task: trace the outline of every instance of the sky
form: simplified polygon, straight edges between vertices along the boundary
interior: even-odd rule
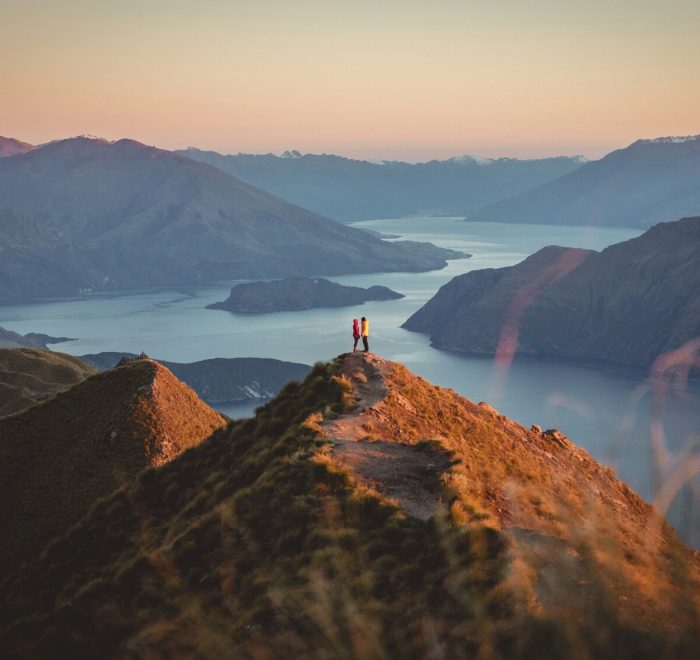
[[[700,133],[700,2],[696,0],[578,0],[439,0],[427,1],[405,0],[137,0],[0,0],[0,134],[35,143],[86,133],[110,139],[128,137],[169,149],[191,146],[228,153],[298,151],[414,161],[465,154],[522,157],[581,154],[593,159],[640,138]]]

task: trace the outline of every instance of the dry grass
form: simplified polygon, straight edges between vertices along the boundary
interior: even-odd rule
[[[566,537],[566,512],[547,489],[560,486],[570,467],[590,459],[565,443],[557,449],[489,411],[416,378],[400,368],[384,369],[389,394],[365,420],[385,442],[394,434],[421,453],[451,450],[463,461],[445,472],[446,508],[427,521],[410,518],[386,496],[359,483],[350,472],[329,458],[325,411],[343,416],[358,404],[351,391],[352,380],[339,374],[342,364],[316,365],[302,385],[290,384],[253,419],[235,423],[164,466],[144,472],[136,483],[99,502],[83,521],[49,547],[41,559],[0,583],[2,598],[0,644],[17,655],[53,657],[193,656],[202,657],[522,658],[691,657],[698,630],[685,626],[686,640],[664,625],[650,625],[646,631],[622,618],[615,598],[618,578],[626,587],[627,566],[611,563],[608,573],[601,573],[599,550]],[[540,590],[549,569],[557,592],[567,580],[575,583],[567,593],[577,593],[579,574],[589,580],[585,618],[572,598],[567,612],[551,609]],[[690,557],[664,528],[665,545],[657,549],[658,561],[669,570],[688,568]],[[635,497],[620,490],[605,471],[590,466],[584,472],[594,486],[628,499],[632,516]],[[568,524],[586,536],[599,532],[598,515],[591,530],[585,517]],[[584,513],[587,492],[582,485],[582,500],[564,495],[578,514]],[[655,583],[664,578],[677,589],[680,578],[644,571]],[[530,527],[521,526],[521,509],[527,510]],[[645,604],[630,604],[634,611],[645,611]],[[643,623],[665,623],[652,617]],[[617,530],[617,516],[608,522]]]
[[[14,349],[0,349],[0,417],[19,412],[39,402],[50,398],[59,392],[63,391],[94,374],[98,371],[72,356],[47,350],[28,348],[16,348]]]
[[[224,418],[198,399],[195,394],[157,363],[145,360],[94,376],[51,399],[21,413],[0,419],[0,524],[4,537],[0,552],[0,576],[12,570],[21,562],[35,559],[53,537],[64,532],[83,517],[98,498],[108,495],[120,485],[132,482],[143,469],[166,462],[210,436],[215,429],[225,424]]]

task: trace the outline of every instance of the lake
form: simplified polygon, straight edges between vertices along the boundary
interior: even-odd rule
[[[354,226],[470,252],[473,258],[450,261],[446,269],[424,273],[385,273],[328,278],[340,283],[360,286],[385,285],[405,295],[402,300],[370,303],[354,307],[244,316],[204,308],[207,304],[227,298],[230,284],[193,289],[147,291],[125,295],[94,295],[68,300],[39,301],[0,306],[0,326],[20,333],[37,332],[78,338],[54,348],[76,355],[104,351],[145,352],[153,357],[182,362],[215,357],[269,357],[312,364],[352,349],[351,320],[366,315],[371,321],[370,350],[399,362],[438,385],[449,387],[477,401],[484,400],[526,426],[539,423],[543,428],[557,427],[598,460],[615,468],[619,476],[650,501],[655,493],[650,428],[662,429],[669,448],[676,453],[696,443],[700,426],[700,387],[696,384],[666,391],[663,397],[655,396],[642,370],[544,360],[515,360],[504,380],[495,379],[492,359],[457,355],[431,348],[427,336],[402,330],[399,326],[444,284],[457,275],[474,269],[508,266],[518,262],[541,247],[552,244],[599,249],[636,236],[639,232],[626,228],[567,227],[463,222],[457,217],[418,217],[360,222]],[[675,501],[669,516],[683,537],[696,546],[700,544],[700,501],[687,487]],[[232,416],[248,416],[258,403],[221,405],[222,411]]]

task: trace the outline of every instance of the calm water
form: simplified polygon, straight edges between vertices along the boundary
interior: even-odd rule
[[[495,379],[490,359],[461,356],[433,349],[425,336],[400,329],[400,325],[454,275],[476,269],[512,265],[543,246],[553,244],[598,249],[635,236],[639,232],[623,229],[468,223],[445,217],[378,220],[356,224],[361,227],[466,251],[474,255],[471,259],[451,261],[444,270],[418,274],[392,273],[335,277],[336,282],[361,286],[383,284],[407,296],[403,300],[371,303],[356,307],[243,317],[223,311],[204,309],[207,304],[226,298],[229,286],[147,292],[120,296],[94,296],[77,299],[0,306],[0,326],[19,332],[37,332],[79,338],[55,348],[77,355],[103,351],[144,351],[153,357],[184,362],[214,357],[258,356],[309,363],[330,358],[351,348],[351,319],[365,314],[371,321],[371,350],[400,362],[437,384],[450,387],[475,400],[486,400],[504,413],[528,426],[535,423],[560,429],[599,460],[615,467],[620,477],[646,498],[652,499],[654,489],[651,466],[650,433],[654,400],[643,371],[538,360],[516,360],[503,382]],[[658,416],[667,443],[674,451],[696,441],[700,427],[700,387],[693,385],[657,400]],[[683,536],[696,545],[700,544],[700,505],[693,512],[688,489],[676,500],[670,517]],[[229,416],[250,415],[258,403],[221,406]]]

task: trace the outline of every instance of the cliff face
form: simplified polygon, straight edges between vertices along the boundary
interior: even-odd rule
[[[0,591],[0,639],[7,648],[27,654],[118,657],[129,651],[140,655],[433,657],[626,657],[691,656],[698,633],[698,557],[684,546],[649,505],[560,433],[525,429],[484,404],[477,404],[413,375],[400,365],[370,355],[346,354],[328,365],[317,364],[303,384],[290,384],[252,419],[229,425],[228,429],[100,502],[77,526],[55,541],[40,560],[6,578]]]
[[[663,353],[677,348],[700,334],[700,218],[687,218],[676,222],[657,225],[638,238],[611,246],[599,253],[568,248],[547,247],[514,267],[471,272],[453,279],[403,325],[407,329],[430,334],[432,343],[439,348],[470,353],[493,354],[500,350],[517,350],[520,354],[557,356],[588,359],[599,359],[621,364],[650,365]]]
[[[50,399],[17,414],[0,419],[0,527],[4,530],[5,540],[0,551],[0,576],[14,570],[21,562],[36,559],[53,537],[64,532],[81,519],[98,499],[131,482],[144,468],[162,465],[206,438],[226,423],[224,418],[197,398],[195,394],[158,363],[143,359],[103,374],[94,375]]]

